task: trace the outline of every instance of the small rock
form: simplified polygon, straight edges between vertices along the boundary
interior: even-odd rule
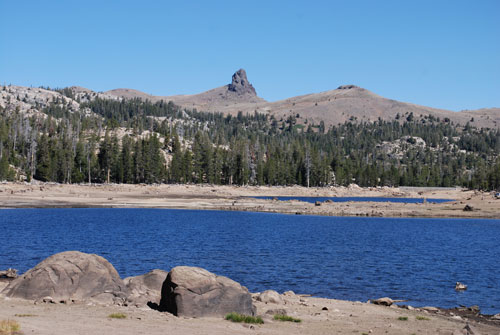
[[[328,311],[328,308],[327,307],[323,307],[322,310],[324,311]]]
[[[500,320],[500,313],[494,315],[490,318],[496,320]]]
[[[480,313],[480,309],[479,306],[475,305],[468,307],[468,310],[474,313],[478,314]]]
[[[316,201],[315,204],[315,206],[321,206],[321,202],[320,201]]]
[[[462,291],[467,290],[467,285],[464,284],[460,282],[456,282],[455,290],[460,291]]]
[[[375,300],[371,300],[372,305],[373,304],[386,306],[390,306],[392,305],[394,301],[390,298],[386,297],[382,298],[380,298]]]
[[[471,326],[468,322],[464,328],[465,331],[466,329],[466,334],[469,335],[480,335],[480,333],[472,326]]]
[[[283,297],[284,296],[292,297],[297,295],[293,292],[294,291],[289,290],[290,291],[286,291],[283,293]]]
[[[17,270],[15,269],[10,268],[4,271],[0,271],[0,278],[14,279],[17,278]]]
[[[475,209],[470,205],[468,203],[463,209],[463,211],[468,211],[466,212],[472,211]]]
[[[48,296],[44,297],[40,300],[44,303],[55,303],[54,299],[52,297]]]
[[[438,308],[434,307],[427,306],[425,307],[420,308],[425,311],[432,312],[438,312],[439,310]]]
[[[459,320],[461,321],[462,319],[463,321],[462,317],[458,316],[459,315],[456,315],[452,316],[452,319]]]

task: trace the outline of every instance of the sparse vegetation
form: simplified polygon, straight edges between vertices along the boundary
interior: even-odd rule
[[[0,335],[10,335],[17,334],[20,330],[20,324],[13,320],[1,320],[0,323]]]
[[[404,316],[401,316],[397,318],[399,319],[397,320],[402,321],[408,321],[408,317]]]
[[[420,321],[425,320],[430,320],[430,318],[423,316],[416,316],[416,320],[422,320]]]
[[[16,317],[35,317],[38,315],[32,314],[15,314]]]
[[[231,312],[233,313],[230,313],[225,316],[225,320],[228,320],[234,322],[240,322],[252,324],[262,324],[264,323],[261,317],[257,317],[239,314],[240,313]]]
[[[108,314],[108,318],[117,319],[125,319],[127,316],[123,313],[113,313],[109,315]]]
[[[299,323],[303,321],[300,319],[285,315],[281,314],[278,314],[274,315],[274,320],[285,321]]]

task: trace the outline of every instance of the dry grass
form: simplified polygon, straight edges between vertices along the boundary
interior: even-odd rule
[[[20,324],[13,320],[1,320],[0,323],[0,335],[8,335],[19,334],[20,328]]]
[[[425,321],[430,320],[430,318],[423,316],[416,316],[416,320],[420,320],[422,321],[423,320],[427,320]]]
[[[108,318],[117,319],[125,319],[127,316],[125,314],[121,313],[113,313],[108,315]]]
[[[275,316],[274,314],[274,320],[285,321],[299,323],[303,320],[296,318],[294,318],[290,316],[280,314],[276,314]]]

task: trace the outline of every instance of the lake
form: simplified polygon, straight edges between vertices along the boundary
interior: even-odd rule
[[[275,199],[281,201],[297,200],[305,202],[314,203],[317,201],[323,202],[327,200],[330,200],[334,202],[384,202],[407,203],[424,203],[424,198],[410,198],[380,197],[305,197],[283,196],[256,196],[251,198],[270,200]],[[429,198],[425,198],[425,202],[434,203],[439,203],[455,201],[452,199],[445,199]]]
[[[387,296],[396,299],[407,299],[409,305],[449,307],[479,304],[483,313],[500,313],[500,220],[462,219],[425,219],[305,216],[243,212],[150,209],[9,209],[0,211],[0,270],[13,266],[23,272],[54,253],[73,250],[99,254],[109,260],[116,268],[122,277],[140,275],[156,268],[168,270],[177,265],[199,266],[220,275],[225,275],[247,286],[251,292],[273,289],[282,292],[288,290],[315,296],[360,301]],[[454,285],[457,280],[470,286],[466,292],[455,292]]]

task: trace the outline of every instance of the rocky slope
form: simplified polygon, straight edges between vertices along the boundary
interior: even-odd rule
[[[97,97],[101,98],[118,100],[123,98],[107,94],[98,93],[85,88],[74,86],[66,89],[73,97],[69,97],[59,92],[50,89],[27,87],[12,85],[0,87],[0,107],[8,112],[19,112],[24,115],[29,116],[36,115],[43,118],[47,115],[41,112],[43,109],[52,105],[61,108],[65,107],[71,112],[82,111],[87,114],[92,112],[88,109],[80,110],[80,103],[94,99]]]
[[[402,102],[382,97],[368,90],[352,85],[343,85],[334,90],[299,96],[273,102],[268,102],[258,96],[256,90],[249,81],[245,70],[241,69],[233,74],[231,83],[202,93],[190,95],[154,96],[137,90],[124,88],[111,90],[103,93],[98,93],[85,88],[75,86],[65,89],[71,92],[71,98],[58,92],[41,88],[31,88],[11,85],[4,87],[0,90],[0,106],[8,110],[18,110],[31,114],[36,113],[53,101],[69,106],[71,110],[78,110],[80,102],[91,100],[97,97],[107,99],[131,99],[138,98],[155,102],[160,100],[169,101],[186,108],[210,112],[219,112],[235,115],[239,112],[250,113],[259,112],[274,116],[278,121],[285,120],[290,116],[296,117],[298,124],[319,124],[322,120],[326,126],[342,123],[347,121],[368,122],[375,121],[379,119],[388,120],[401,119],[411,117],[424,117],[431,116],[444,121],[448,120],[463,125],[468,123],[476,127],[500,128],[500,108],[489,108],[456,112]]]
[[[178,105],[188,108],[195,108],[199,110],[206,111],[236,112],[243,107],[246,110],[252,109],[252,106],[265,103],[265,100],[257,96],[256,90],[248,80],[245,69],[241,69],[233,74],[231,83],[199,94],[187,95],[163,96],[153,96],[136,90],[128,89],[117,89],[105,92],[105,94],[123,98],[139,98],[154,101],[164,100],[165,101],[171,101]]]
[[[334,90],[294,97],[274,102],[268,102],[258,96],[255,90],[248,80],[245,70],[240,69],[233,75],[231,84],[216,88],[199,94],[189,95],[163,96],[152,96],[139,91],[128,89],[120,89],[104,92],[109,95],[125,98],[140,98],[155,101],[163,100],[170,101],[186,108],[194,108],[204,111],[217,111],[234,115],[241,111],[245,113],[251,113],[255,111],[272,115],[278,120],[285,119],[292,115],[296,117],[299,124],[312,123],[318,124],[322,120],[327,125],[342,123],[349,120],[356,121],[375,121],[379,118],[386,120],[392,120],[398,118],[407,118],[412,112],[414,117],[423,117],[431,115],[442,120],[448,119],[454,122],[464,125],[468,122],[474,126],[496,128],[500,127],[500,108],[494,108],[455,112],[407,103],[385,98],[363,88],[352,85],[343,85]]]

